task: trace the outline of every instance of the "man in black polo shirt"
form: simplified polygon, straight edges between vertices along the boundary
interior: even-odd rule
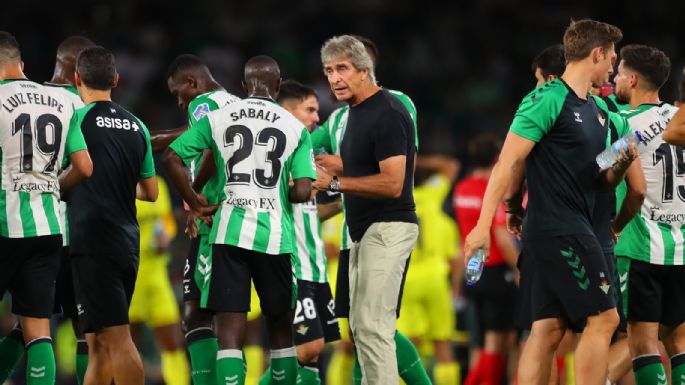
[[[143,385],[144,381],[142,363],[130,335],[128,315],[129,306],[135,283],[139,259],[139,229],[136,217],[135,198],[155,202],[158,193],[153,160],[147,128],[139,119],[111,100],[110,90],[119,82],[112,53],[101,47],[86,48],[79,54],[76,65],[76,86],[86,106],[76,111],[76,123],[81,129],[91,151],[94,167],[93,175],[87,182],[71,189],[67,198],[71,241],[70,249],[80,327],[85,332],[89,351],[89,361],[84,382],[89,385],[107,385],[111,383]]]
[[[415,140],[412,120],[406,109],[396,97],[376,85],[373,63],[363,44],[352,36],[339,36],[328,40],[321,50],[322,62],[332,90],[338,100],[347,102],[350,106],[346,132],[341,145],[343,175],[331,175],[319,169],[320,179],[313,185],[320,190],[339,191],[345,194],[345,204],[350,235],[354,243],[350,255],[350,325],[356,344],[362,371],[362,384],[397,384],[399,380],[394,340],[397,306],[408,258],[419,233],[412,192],[415,149]]]
[[[576,350],[575,369],[577,383],[601,385],[605,383],[609,342],[618,322],[609,270],[600,245],[593,231],[593,212],[600,185],[606,192],[621,180],[636,154],[634,146],[612,168],[600,173],[594,157],[606,147],[608,119],[589,95],[591,87],[600,85],[607,80],[616,58],[614,46],[622,37],[621,31],[614,26],[590,20],[571,22],[564,35],[564,48],[567,67],[561,78],[545,83],[526,96],[518,109],[501,153],[490,179],[477,227],[465,238],[464,254],[467,258],[481,248],[488,250],[490,228],[496,209],[513,177],[525,159],[529,193],[529,202],[523,229],[523,252],[530,263],[521,264],[521,280],[530,283],[532,327],[531,334],[522,354],[518,374],[519,384],[547,383],[553,354],[567,328],[583,331]]]

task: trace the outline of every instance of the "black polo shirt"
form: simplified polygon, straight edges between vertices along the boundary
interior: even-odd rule
[[[397,198],[371,199],[345,194],[346,217],[351,238],[356,242],[360,241],[369,226],[377,222],[402,222],[417,223],[413,194],[413,175],[415,151],[415,136],[412,120],[406,109],[398,99],[385,90],[381,90],[356,106],[350,108],[346,130],[340,148],[345,177],[363,177],[380,173],[379,162],[391,157],[399,155],[406,155],[405,177],[401,195]]]

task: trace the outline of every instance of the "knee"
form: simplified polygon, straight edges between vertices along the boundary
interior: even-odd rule
[[[565,328],[557,324],[553,325],[547,324],[543,321],[536,321],[533,325],[531,332],[526,344],[535,349],[547,352],[553,352],[556,350],[565,334]]]
[[[613,308],[593,316],[588,317],[585,329],[591,332],[600,333],[607,336],[611,337],[615,331],[619,324],[620,320],[619,316],[615,308]]]
[[[198,328],[203,327],[211,327],[212,321],[211,315],[201,310],[197,301],[187,301],[184,306],[184,318],[182,322],[182,327],[183,333],[187,333]]]
[[[296,347],[297,351],[298,361],[302,364],[307,364],[312,362],[316,362],[316,360],[323,349],[324,345],[324,341],[321,337],[320,339],[315,340]]]
[[[666,350],[670,356],[685,352],[685,335],[678,336],[674,332],[663,339],[663,343]]]

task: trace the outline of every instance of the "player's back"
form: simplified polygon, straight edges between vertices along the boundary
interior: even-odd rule
[[[60,192],[57,176],[63,161],[69,128],[74,109],[71,102],[61,93],[26,79],[17,79],[0,82],[0,131],[0,146],[2,153],[2,186],[0,192],[0,235],[8,237],[28,237],[61,234],[58,203]]]
[[[211,128],[211,135],[216,146],[215,153],[220,155],[223,166],[225,180],[219,222],[215,224],[210,237],[218,243],[224,243],[269,254],[291,253],[292,249],[292,210],[288,197],[290,176],[296,179],[302,177],[297,171],[302,169],[304,165],[309,167],[306,177],[311,177],[313,173],[311,143],[307,129],[291,114],[271,100],[253,97],[236,102],[208,114],[207,118]]]
[[[139,235],[135,204],[136,188],[139,179],[154,176],[154,168],[151,164],[151,150],[149,146],[149,135],[145,126],[136,117],[114,102],[108,101],[97,101],[77,111],[77,118],[90,151],[93,164],[93,174],[86,182],[73,188],[68,194],[68,202],[70,206],[69,219],[72,252],[86,254],[110,253],[118,251],[126,253],[137,253],[139,249]]]

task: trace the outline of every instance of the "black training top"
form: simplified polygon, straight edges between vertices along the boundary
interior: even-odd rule
[[[370,225],[376,222],[402,222],[417,223],[413,194],[413,175],[415,151],[415,135],[411,117],[401,102],[386,90],[381,90],[356,106],[350,108],[346,129],[340,148],[345,177],[360,177],[374,175],[380,173],[379,162],[393,156],[406,155],[405,176],[401,196],[397,198],[371,199],[345,194],[346,218],[352,240],[356,242],[360,240]]]
[[[93,164],[93,173],[90,178],[70,190],[66,198],[69,206],[70,252],[77,254],[102,254],[127,255],[139,253],[139,229],[136,217],[136,185],[140,179],[152,177],[155,173],[148,131],[142,122],[118,104],[106,100],[92,103],[76,112]]]

